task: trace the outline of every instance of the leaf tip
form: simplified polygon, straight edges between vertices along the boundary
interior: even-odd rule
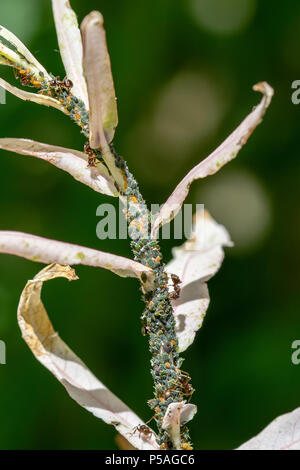
[[[263,82],[259,82],[253,86],[253,90],[261,93],[266,96],[270,101],[274,94],[274,89],[265,81],[261,81]]]

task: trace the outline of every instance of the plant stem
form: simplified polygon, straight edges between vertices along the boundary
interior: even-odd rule
[[[155,274],[153,291],[142,294],[146,307],[142,315],[143,333],[149,337],[149,347],[151,355],[151,373],[154,383],[154,397],[147,402],[153,411],[158,430],[158,442],[162,449],[172,449],[173,445],[167,432],[162,429],[162,421],[169,404],[182,401],[186,398],[191,397],[193,390],[189,382],[190,378],[187,373],[180,370],[183,360],[180,356],[178,350],[178,342],[175,330],[175,322],[168,287],[168,278],[162,258],[158,241],[151,239],[151,215],[140,192],[136,181],[130,172],[124,159],[116,153],[112,145],[103,153],[99,150],[94,150],[95,157],[102,159],[107,163],[106,159],[107,151],[109,160],[107,165],[110,172],[115,174],[119,171],[118,180],[122,179],[122,188],[118,182],[116,186],[120,194],[120,199],[126,199],[127,205],[125,212],[132,240],[131,247],[135,260],[148,267],[152,268]],[[57,88],[50,88],[42,91],[45,93],[60,100],[66,108],[71,118],[80,126],[85,137],[89,139],[89,115],[84,106],[83,102],[79,100],[68,91]],[[189,433],[186,426],[181,427],[181,439],[186,449],[192,448]],[[111,169],[113,160],[115,168]]]

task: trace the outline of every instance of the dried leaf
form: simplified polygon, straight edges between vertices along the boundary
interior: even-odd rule
[[[22,293],[18,308],[18,322],[24,339],[38,361],[48,369],[60,382],[64,386],[71,397],[81,406],[108,424],[112,425],[134,446],[139,449],[146,449],[151,450],[158,449],[154,433],[146,438],[140,436],[138,432],[134,432],[135,427],[143,423],[136,414],[131,411],[127,406],[96,378],[86,366],[63,341],[55,331],[48,316],[41,299],[41,292],[44,282],[59,277],[63,277],[71,281],[77,279],[75,272],[68,266],[50,265],[37,274],[33,280],[28,281]]]
[[[273,421],[262,431],[255,437],[240,446],[237,450],[300,450],[300,407],[291,412],[280,416]]]
[[[87,110],[89,107],[86,82],[83,73],[82,59],[83,53],[81,35],[76,15],[70,5],[69,0],[52,0],[52,4],[59,46],[67,77],[73,82],[72,94],[73,94],[84,102]]]
[[[0,253],[10,254],[22,257],[32,261],[48,264],[53,263],[57,263],[63,265],[83,265],[103,268],[109,270],[122,277],[135,277],[141,279],[145,289],[150,288],[153,277],[153,273],[151,269],[139,263],[123,257],[81,246],[58,241],[20,232],[8,231],[0,231]]]
[[[167,265],[166,269],[169,274],[176,274],[181,280],[181,291],[179,299],[172,301],[173,308],[176,325],[176,332],[178,340],[180,352],[184,351],[193,343],[196,333],[202,325],[210,300],[206,281],[210,279],[219,269],[222,263],[224,257],[223,246],[232,246],[229,235],[225,228],[214,221],[207,212],[199,211],[196,215],[194,221],[194,229],[190,239],[181,246],[173,249],[173,260]]]
[[[178,185],[161,209],[153,225],[152,236],[156,237],[160,227],[174,218],[180,209],[184,201],[188,194],[191,183],[200,178],[204,178],[217,172],[227,163],[236,157],[239,152],[255,129],[260,123],[271,101],[273,94],[273,90],[265,81],[254,86],[254,90],[263,93],[263,97],[259,105],[249,114],[235,131],[210,155],[191,170]]]
[[[114,183],[107,169],[102,163],[98,162],[95,168],[88,167],[87,155],[85,153],[61,147],[46,144],[26,139],[6,138],[0,139],[0,148],[23,155],[29,155],[46,161],[70,174],[78,181],[90,187],[97,192],[111,196],[119,196]]]
[[[106,142],[111,142],[113,138],[118,121],[116,98],[112,75],[109,55],[107,50],[106,37],[105,31],[103,25],[103,18],[100,12],[94,11],[85,17],[81,25],[81,29],[83,42],[83,66],[88,90],[90,113],[90,144],[92,148],[103,148]]]
[[[40,94],[36,94],[22,90],[11,85],[0,77],[0,86],[4,88],[7,91],[11,93],[21,99],[25,101],[30,101],[39,104],[47,106],[53,107],[67,114],[68,112],[61,103],[57,100],[51,97]]]
[[[192,420],[197,411],[197,407],[192,404],[187,404],[183,401],[169,404],[163,419],[162,427],[169,435],[175,449],[181,449],[181,444],[180,427],[189,421]]]

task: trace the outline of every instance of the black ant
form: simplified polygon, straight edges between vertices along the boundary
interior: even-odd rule
[[[96,167],[96,163],[97,159],[94,153],[89,144],[89,142],[86,142],[84,146],[84,151],[88,156],[88,167]]]
[[[192,395],[194,391],[193,387],[189,383],[191,379],[191,378],[187,373],[187,376],[185,372],[181,371],[182,375],[179,377],[180,385],[184,393],[184,395],[188,395],[186,396]]]
[[[55,87],[62,87],[68,90],[72,88],[73,86],[73,82],[69,79],[66,76],[63,81],[61,81],[59,75],[52,80],[50,82],[50,86]]]
[[[181,281],[179,277],[175,274],[171,274],[171,279],[173,283],[173,285],[174,291],[169,294],[170,299],[176,300],[177,299],[181,296],[180,295],[181,290],[179,285],[181,284]]]

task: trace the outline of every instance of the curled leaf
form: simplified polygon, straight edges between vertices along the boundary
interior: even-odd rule
[[[183,401],[169,404],[163,419],[162,427],[169,435],[175,449],[181,449],[181,444],[180,427],[187,423],[188,421],[192,420],[197,411],[196,405],[191,404],[187,404]]]
[[[142,283],[145,288],[150,288],[153,276],[152,270],[139,263],[123,257],[81,246],[58,241],[45,238],[20,232],[8,231],[0,231],[0,253],[10,254],[22,257],[32,261],[48,264],[53,263],[57,263],[63,265],[83,265],[103,268],[109,270],[122,277],[135,277],[141,279]]]
[[[84,102],[87,110],[89,107],[86,82],[83,74],[82,59],[82,40],[76,14],[71,7],[68,0],[52,0],[52,4],[58,40],[61,55],[64,65],[67,77],[73,82],[72,94],[73,94]]]
[[[53,107],[67,114],[68,112],[61,103],[57,100],[51,97],[40,94],[33,93],[22,90],[11,85],[0,77],[0,86],[4,88],[7,91],[11,93],[21,99],[25,101],[29,101],[33,102],[50,107]]]
[[[119,196],[115,187],[114,182],[105,166],[99,162],[92,168],[88,167],[87,155],[85,153],[57,146],[54,146],[26,139],[6,138],[0,139],[0,148],[23,155],[29,155],[46,161],[70,174],[78,181],[90,187],[97,192],[111,196]]]
[[[139,424],[144,424],[136,414],[132,411],[102,383],[99,381],[59,336],[54,329],[41,300],[41,292],[44,282],[56,278],[63,277],[70,281],[78,279],[73,269],[68,266],[50,265],[45,268],[35,276],[33,280],[28,281],[22,293],[18,308],[18,321],[23,338],[38,361],[48,369],[59,381],[65,388],[71,397],[81,406],[108,424],[113,425],[135,448],[153,450],[158,448],[154,433],[144,437],[140,436],[138,432],[133,432]]]
[[[202,161],[189,172],[178,185],[161,209],[154,221],[152,235],[156,238],[159,228],[163,225],[167,223],[174,218],[180,209],[184,201],[188,194],[191,183],[200,178],[204,178],[217,172],[226,164],[235,158],[248,139],[255,129],[260,123],[271,101],[273,94],[273,90],[266,82],[262,82],[255,85],[253,89],[262,93],[263,97],[259,105],[249,114],[235,131],[210,155],[206,159]]]
[[[83,65],[88,91],[90,114],[90,146],[95,149],[105,147],[105,144],[112,141],[118,121],[117,106],[114,86],[111,69],[110,59],[107,48],[106,39],[106,35],[103,24],[103,18],[100,12],[94,11],[85,17],[81,25],[81,30],[83,42]]]
[[[178,340],[179,351],[182,352],[186,349],[193,343],[196,333],[202,325],[207,310],[209,305],[209,294],[206,282],[218,271],[222,263],[224,257],[223,246],[232,246],[229,234],[223,226],[216,223],[207,212],[200,211],[195,215],[194,222],[194,229],[190,239],[181,246],[173,249],[173,258],[166,268],[166,271],[170,274],[175,274],[180,278],[181,284],[180,283],[181,290],[180,297],[172,302],[176,326],[176,333]]]
[[[300,450],[300,407],[291,412],[280,416],[273,421],[262,431],[256,436],[239,447],[237,450]]]

